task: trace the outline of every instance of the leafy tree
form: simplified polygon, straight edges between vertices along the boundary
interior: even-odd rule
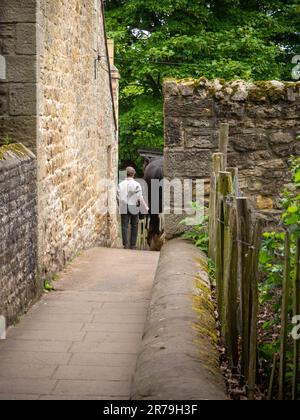
[[[163,147],[163,114],[162,83],[165,77],[183,78],[190,77],[201,77],[230,79],[237,78],[252,80],[283,79],[291,79],[292,56],[299,53],[300,37],[300,9],[299,0],[282,1],[278,0],[105,0],[109,36],[115,38],[117,65],[121,73],[121,110],[120,123],[121,163],[128,159],[137,160],[137,148],[146,146],[155,147]]]

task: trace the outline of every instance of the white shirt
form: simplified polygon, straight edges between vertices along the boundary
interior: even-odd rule
[[[142,189],[141,185],[136,181],[132,178],[127,178],[127,179],[120,183],[118,187],[117,194],[117,198],[121,207],[125,205],[132,206],[137,206],[139,200],[143,199]]]

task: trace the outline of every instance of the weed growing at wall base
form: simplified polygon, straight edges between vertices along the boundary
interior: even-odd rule
[[[6,146],[14,143],[14,141],[12,137],[7,134],[2,138],[0,140],[0,146]]]

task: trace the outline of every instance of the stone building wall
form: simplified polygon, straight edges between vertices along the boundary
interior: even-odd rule
[[[0,263],[0,314],[5,316],[9,324],[15,321],[19,315],[25,312],[31,303],[40,294],[41,286],[37,281],[37,199],[36,176],[36,160],[33,154],[21,145],[12,145],[0,147]]]
[[[115,214],[108,214],[106,203],[114,198],[112,190],[103,184],[108,178],[114,186],[117,181],[117,162],[118,150],[117,112],[114,108],[113,92],[118,93],[118,71],[112,66],[113,89],[110,84],[109,55],[106,42],[101,0],[0,0],[0,56],[5,60],[6,70],[5,79],[0,79],[0,143],[7,134],[16,142],[22,142],[36,154],[37,158],[39,265],[41,280],[59,270],[80,250],[98,245],[113,245],[117,237],[117,220]]]
[[[113,104],[110,86],[110,79],[101,5],[101,1],[92,0],[83,2],[76,0],[40,0],[38,15],[38,93],[38,136],[37,145],[39,188],[39,243],[41,268],[43,272],[50,273],[59,269],[80,250],[97,245],[112,245],[116,237],[116,218],[102,210],[109,198],[109,191],[100,183],[107,178],[116,182],[117,178],[117,135],[113,112]]]
[[[19,141],[31,148],[34,152],[36,148],[36,23],[36,0],[0,0],[0,55],[5,62],[6,72],[6,77],[0,80],[0,143],[3,136],[8,135],[15,141]]]
[[[300,133],[300,83],[260,82],[255,84],[237,81],[227,83],[217,80],[210,82],[204,78],[197,81],[192,80],[178,81],[172,80],[165,82],[165,177],[172,178],[204,179],[208,183],[211,167],[211,155],[218,150],[218,131],[221,123],[228,122],[230,127],[229,166],[238,166],[240,170],[240,183],[243,193],[251,198],[254,205],[261,211],[275,211],[280,207],[279,194],[285,183],[289,182],[288,169],[288,159],[293,154],[300,154],[300,143],[295,139]],[[181,217],[174,215],[166,217],[166,230],[170,237],[183,229],[177,224]]]

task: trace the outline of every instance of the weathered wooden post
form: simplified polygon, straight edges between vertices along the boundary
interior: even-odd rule
[[[258,282],[259,260],[260,249],[262,233],[262,220],[258,219],[255,223],[253,231],[251,254],[250,252],[251,259],[249,262],[250,270],[249,274],[251,281],[250,280],[251,293],[250,322],[249,351],[249,361],[248,384],[248,399],[253,401],[255,393],[256,378],[257,372],[257,328],[259,299],[258,296]]]
[[[225,248],[224,244],[225,234],[225,203],[226,197],[231,195],[233,191],[231,173],[227,172],[220,172],[218,177],[217,194],[217,224],[216,247],[216,280],[217,286],[218,304],[219,314],[221,321],[223,318],[224,288],[224,252]]]
[[[225,202],[225,222],[224,245],[224,312],[223,335],[225,338],[228,358],[232,368],[237,368],[239,359],[238,344],[237,308],[238,295],[237,288],[237,247],[235,242],[237,231],[237,227],[235,203],[231,203]]]
[[[225,166],[224,171],[227,166],[228,159],[227,158],[228,149],[229,141],[229,124],[227,123],[222,123],[221,125],[220,123],[219,140],[219,152],[224,154],[225,158],[224,165],[225,163]]]
[[[238,285],[240,300],[240,318],[242,341],[242,372],[246,378],[248,376],[249,362],[249,345],[250,325],[249,321],[250,317],[250,286],[249,265],[248,261],[249,255],[249,245],[251,240],[250,229],[250,217],[247,198],[243,197],[239,197],[236,199],[237,211],[237,236],[238,258]]]
[[[280,355],[279,376],[279,400],[283,400],[285,393],[286,366],[286,359],[288,327],[288,311],[289,291],[289,287],[291,271],[291,266],[290,262],[291,254],[290,250],[291,244],[291,239],[290,232],[286,230],[285,239],[285,254],[284,273],[282,289],[282,296],[281,319]]]
[[[220,171],[224,171],[225,167],[225,160],[224,154],[220,153],[215,153],[212,157],[212,170],[210,188],[210,195],[209,218],[209,256],[214,262],[216,255],[216,231],[217,209],[217,183],[218,175]]]
[[[295,274],[294,285],[293,309],[294,316],[300,316],[300,239],[298,237],[296,247],[297,247],[296,254]],[[294,340],[293,361],[293,374],[292,399],[296,401],[298,396],[299,370],[300,346],[300,340]]]
[[[271,400],[272,398],[273,389],[274,385],[276,372],[278,360],[278,354],[276,353],[274,353],[273,357],[273,361],[271,374],[270,379],[268,391],[267,400]]]
[[[239,180],[239,169],[236,167],[228,167],[227,166],[226,171],[231,173],[232,175],[233,186],[233,190],[235,197],[238,197],[240,195]]]

